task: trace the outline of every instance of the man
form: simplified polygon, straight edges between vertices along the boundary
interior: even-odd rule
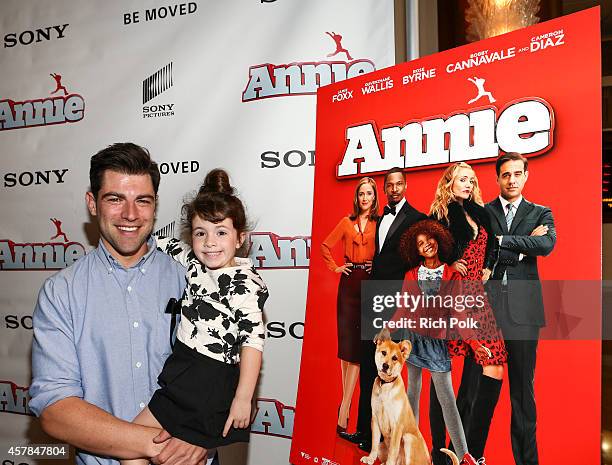
[[[549,208],[532,203],[522,197],[522,191],[528,178],[528,160],[518,153],[508,153],[499,157],[496,163],[497,182],[500,189],[500,196],[485,206],[491,217],[492,226],[500,247],[498,260],[493,273],[493,279],[501,281],[490,289],[496,317],[503,334],[508,354],[508,373],[511,402],[511,439],[514,458],[517,465],[533,465],[538,463],[538,454],[536,440],[536,409],[534,393],[534,377],[537,347],[540,328],[545,325],[543,300],[537,265],[537,257],[549,255],[555,246],[556,234],[552,212]]]
[[[169,436],[167,432],[128,423],[146,406],[157,385],[156,379],[170,350],[170,315],[163,314],[169,299],[180,296],[185,285],[184,269],[168,256],[156,250],[154,240],[150,235],[153,227],[160,176],[158,168],[145,149],[130,143],[120,143],[102,150],[91,158],[90,175],[91,191],[85,195],[90,214],[96,218],[100,236],[99,246],[77,262],[47,279],[43,285],[33,314],[32,381],[29,391],[31,397],[30,408],[40,418],[42,427],[48,434],[77,448],[76,463],[112,465],[117,462],[109,457],[121,459],[148,457],[156,464],[171,465],[179,464],[198,465],[206,458],[206,450]]]
[[[418,211],[410,205],[404,196],[406,189],[406,176],[400,168],[393,168],[386,173],[384,181],[384,187],[388,202],[382,215],[377,222],[375,252],[372,264],[371,279],[375,280],[396,281],[388,284],[399,292],[406,270],[406,265],[399,254],[398,249],[401,236],[410,226],[418,221],[427,218],[424,214]],[[357,427],[357,431],[352,434],[340,433],[341,437],[358,444],[361,449],[370,452],[371,448],[371,395],[373,384],[377,374],[374,358],[375,352],[375,346],[370,338],[362,338],[360,362],[360,392]],[[372,318],[362,315],[362,320],[371,322]],[[391,288],[384,292],[393,292]]]

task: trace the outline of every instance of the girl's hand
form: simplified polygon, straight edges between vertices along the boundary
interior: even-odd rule
[[[450,266],[453,268],[457,271],[463,276],[467,276],[467,261],[463,259],[460,259],[456,261]]]
[[[491,350],[484,346],[478,340],[470,339],[465,341],[473,350],[475,359],[482,361],[486,361],[493,357]]]
[[[485,283],[488,281],[492,273],[490,269],[486,268],[482,270],[482,282]]]
[[[365,262],[366,267],[366,271],[367,273],[371,273],[372,269],[372,261],[370,260]]]
[[[243,429],[248,427],[250,422],[251,406],[251,402],[250,400],[234,397],[231,405],[229,414],[223,430],[222,436],[225,438],[231,426],[238,429]]]
[[[484,361],[488,361],[492,356],[491,350],[481,344],[477,349],[474,350],[475,355],[476,359]]]
[[[351,273],[352,263],[348,262],[341,266],[336,268],[335,272],[338,273],[342,273],[346,275],[348,275]]]

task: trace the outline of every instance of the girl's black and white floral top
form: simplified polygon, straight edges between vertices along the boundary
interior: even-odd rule
[[[263,352],[265,332],[262,315],[264,304],[268,297],[268,291],[264,282],[255,269],[250,259],[235,257],[236,266],[212,270],[201,264],[188,244],[172,238],[156,237],[158,249],[166,253],[183,265],[187,267],[186,277],[187,285],[181,301],[181,317],[177,332],[177,338],[186,345],[211,358],[230,364],[238,363],[242,346],[251,347]]]

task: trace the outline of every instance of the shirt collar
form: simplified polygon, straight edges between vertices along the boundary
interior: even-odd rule
[[[504,199],[500,194],[499,199],[501,203],[503,211],[506,212],[507,208],[507,206],[510,202],[509,201],[505,199]],[[523,199],[522,194],[519,198],[512,203],[515,210],[515,212],[518,208]]]
[[[395,205],[396,216],[397,215],[406,202],[406,201],[405,197],[401,197],[403,198]]]
[[[100,239],[98,247],[95,251],[109,273],[110,273],[117,269],[126,269],[123,265],[116,260],[108,250],[101,239]],[[147,244],[148,250],[140,259],[137,263],[127,269],[139,268],[142,273],[146,273],[146,265],[156,251],[156,244],[155,239],[151,236],[148,237]]]

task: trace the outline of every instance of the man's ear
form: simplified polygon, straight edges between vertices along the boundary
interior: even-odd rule
[[[92,216],[96,216],[97,215],[96,200],[92,192],[91,193],[90,191],[86,193],[86,203],[89,211]]]
[[[525,171],[525,183],[527,182],[529,173],[528,171]]]

